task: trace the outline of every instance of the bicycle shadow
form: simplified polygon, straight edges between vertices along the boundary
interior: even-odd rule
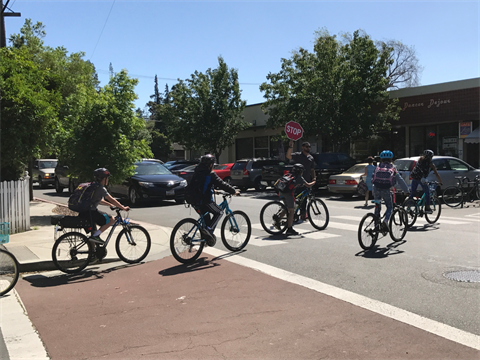
[[[406,252],[397,248],[406,243],[406,239],[398,242],[393,242],[389,244],[382,248],[376,244],[372,249],[367,250],[363,250],[355,254],[355,256],[361,256],[365,258],[374,259],[379,259],[386,258],[393,255],[398,255]]]
[[[215,262],[216,258],[210,260],[206,257],[201,257],[191,264],[181,264],[159,271],[158,275],[165,276],[172,276],[181,274],[195,272],[193,271],[207,270],[214,267],[220,266],[222,264]]]
[[[143,262],[136,264],[125,264],[114,266],[104,270],[94,271],[100,267],[94,265],[83,271],[75,274],[62,274],[51,276],[40,274],[36,274],[25,276],[22,279],[29,282],[31,286],[42,288],[66,285],[75,283],[79,283],[103,279],[105,274],[118,270],[135,266],[143,265]]]
[[[422,232],[438,230],[440,229],[439,224],[440,226],[440,223],[436,223],[434,224],[414,225],[410,227],[408,227],[407,232]]]

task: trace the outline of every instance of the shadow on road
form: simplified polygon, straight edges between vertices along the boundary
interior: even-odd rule
[[[222,265],[216,262],[215,263],[216,258],[209,260],[205,257],[201,257],[191,264],[182,264],[172,267],[159,271],[159,275],[166,276],[170,276],[193,272],[195,271],[204,270],[218,266]]]
[[[368,250],[364,250],[360,252],[355,254],[355,256],[361,256],[365,258],[375,259],[379,259],[386,258],[392,255],[399,255],[405,252],[397,248],[407,242],[404,240],[399,242],[394,242],[387,244],[385,248],[381,248],[376,244],[373,249]]]

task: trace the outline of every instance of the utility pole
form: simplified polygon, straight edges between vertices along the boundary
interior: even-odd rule
[[[6,35],[4,17],[20,17],[22,13],[14,12],[8,8],[8,4],[11,0],[7,0],[5,5],[3,5],[3,0],[0,0],[1,13],[0,16],[0,29],[1,33],[0,40],[0,47],[6,47]],[[5,11],[8,10],[8,12]]]

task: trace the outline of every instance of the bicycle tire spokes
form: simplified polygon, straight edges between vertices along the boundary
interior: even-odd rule
[[[18,263],[13,254],[12,254],[5,250],[0,250],[0,296],[4,295],[10,291],[15,285],[18,279],[19,275],[19,267]]]
[[[199,223],[193,219],[183,219],[176,225],[171,234],[170,241],[170,247],[172,254],[178,262],[187,264],[195,261],[199,257],[203,250],[205,240],[201,239],[199,227]]]

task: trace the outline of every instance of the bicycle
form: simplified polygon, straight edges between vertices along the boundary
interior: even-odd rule
[[[311,190],[307,188],[295,196],[296,202],[294,216],[294,222],[299,221],[302,206],[305,201],[307,201],[306,211],[307,211],[309,221],[313,227],[319,230],[323,230],[328,226],[329,220],[329,212],[327,206],[321,199],[317,198]],[[260,221],[263,228],[267,233],[274,235],[283,233],[287,228],[287,224],[288,210],[285,204],[279,200],[274,200],[266,203],[262,208],[260,214]]]
[[[177,223],[172,231],[170,239],[170,247],[172,254],[177,261],[184,264],[193,263],[201,254],[205,245],[207,245],[206,240],[207,235],[205,217],[209,212],[202,214],[196,206],[192,206],[200,216],[197,220],[190,218],[186,218]],[[227,249],[233,252],[237,252],[245,248],[250,238],[252,229],[250,220],[247,214],[242,211],[237,210],[233,211],[230,209],[228,200],[234,195],[219,191],[215,192],[223,197],[223,201],[217,205],[225,212],[225,217],[221,226],[221,236],[222,242]]]
[[[83,219],[76,216],[66,216],[60,215],[52,216],[51,223],[56,226],[55,231],[55,236],[60,231],[65,232],[55,242],[52,249],[52,258],[55,265],[60,271],[70,274],[77,273],[86,268],[90,262],[96,260],[100,261],[106,257],[107,253],[107,246],[117,226],[123,227],[117,237],[115,246],[116,252],[120,259],[126,263],[133,264],[141,262],[149,253],[151,246],[151,240],[148,231],[140,225],[130,223],[129,218],[122,218],[119,207],[110,207],[111,211],[116,211],[116,215],[109,234],[103,245],[92,243],[85,234],[79,231],[66,231],[67,228],[78,229],[83,229],[87,232],[93,233],[93,228],[89,219]]]
[[[436,181],[429,181],[425,183],[427,183],[429,188],[430,194],[430,206],[432,213],[430,214],[425,212],[426,200],[425,198],[426,196],[425,192],[420,198],[408,198],[404,201],[403,206],[407,214],[408,223],[408,227],[413,226],[418,216],[423,217],[425,214],[426,221],[431,224],[437,222],[441,214],[441,206],[440,202],[436,193],[436,188],[439,183]]]
[[[19,277],[19,264],[17,260],[14,255],[5,249],[0,249],[0,297],[6,294],[13,289],[17,282]]]
[[[395,243],[403,240],[407,231],[407,215],[404,209],[395,203],[395,192],[393,189],[393,210],[388,223],[388,229],[386,229],[381,225],[384,223],[385,213],[380,217],[375,214],[380,212],[379,207],[382,202],[377,200],[370,201],[375,204],[375,213],[367,213],[360,222],[358,230],[358,241],[362,249],[369,250],[374,247],[379,238],[380,234],[384,237],[389,233],[391,238]]]
[[[454,186],[447,187],[443,192],[442,198],[444,203],[448,206],[453,208],[457,207],[461,204],[461,209],[467,201],[472,202],[480,198],[480,177],[478,174],[471,182],[468,177],[456,177],[458,184]]]

